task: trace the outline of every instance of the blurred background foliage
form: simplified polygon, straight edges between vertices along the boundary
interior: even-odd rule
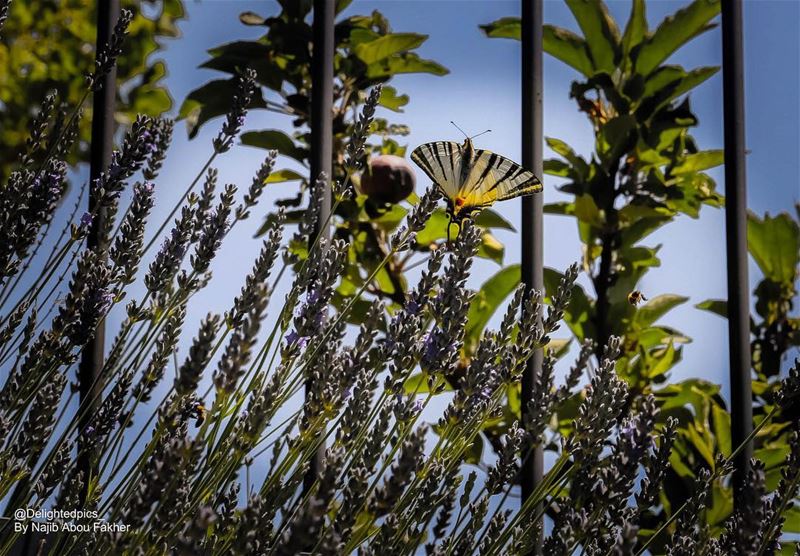
[[[83,0],[25,0],[11,3],[10,14],[0,37],[0,179],[5,180],[18,156],[24,149],[32,119],[39,110],[43,99],[48,92],[57,90],[59,102],[71,107],[77,105],[86,90],[84,76],[94,69],[96,30],[96,3]],[[185,16],[182,0],[121,0],[121,6],[132,10],[135,16],[130,26],[123,53],[118,60],[118,87],[115,119],[120,124],[129,125],[138,113],[157,117],[172,107],[171,95],[160,82],[167,72],[163,62],[150,60],[151,56],[161,50],[161,40],[178,36],[177,22]],[[69,162],[75,164],[88,160],[88,143],[90,136],[91,104],[85,103],[84,117],[79,125],[78,148],[73,150]]]

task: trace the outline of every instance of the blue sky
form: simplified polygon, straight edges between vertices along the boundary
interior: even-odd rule
[[[396,77],[392,85],[412,98],[403,114],[385,113],[392,121],[410,125],[409,147],[439,139],[459,140],[460,135],[448,122],[454,120],[471,133],[491,127],[493,131],[477,140],[479,146],[519,160],[520,116],[519,76],[520,54],[518,41],[486,39],[477,26],[503,16],[518,15],[518,2],[487,0],[466,1],[356,0],[348,9],[347,14],[368,13],[376,8],[386,15],[395,31],[426,33],[430,39],[418,50],[422,56],[438,61],[451,71],[447,76],[412,75]],[[749,0],[745,5],[746,87],[749,207],[758,213],[788,210],[800,199],[800,111],[800,40],[797,31],[800,20],[800,1]],[[663,293],[688,295],[691,301],[670,313],[663,323],[674,326],[695,340],[685,348],[683,361],[673,374],[673,379],[697,376],[725,384],[727,371],[727,334],[724,320],[693,308],[693,304],[708,298],[725,298],[724,211],[705,207],[698,221],[683,217],[646,239],[645,246],[661,246],[662,267],[651,270],[641,288],[650,297]],[[229,41],[258,38],[264,29],[239,24],[238,13],[248,10],[267,15],[278,13],[277,2],[216,1],[187,2],[188,19],[180,24],[182,37],[168,42],[161,56],[169,66],[166,82],[175,100],[175,112],[188,92],[221,74],[196,67],[207,59],[206,50]],[[224,310],[241,285],[261,242],[250,239],[261,220],[257,212],[245,226],[233,232],[214,267],[215,281],[190,307],[188,323],[197,323],[207,310]],[[591,152],[591,129],[568,96],[570,82],[578,77],[572,69],[546,56],[544,74],[544,135],[562,138],[583,154]],[[164,214],[205,161],[219,124],[218,120],[205,125],[196,139],[188,142],[183,124],[178,124],[175,142],[158,187],[158,205]],[[691,94],[691,101],[701,125],[693,131],[701,149],[722,148],[722,79],[719,73]],[[545,220],[545,265],[561,270],[581,256],[574,220],[550,215]],[[264,155],[264,151],[242,146],[218,160],[221,180],[246,187]],[[698,38],[674,55],[669,62],[691,67],[721,64],[721,39],[718,27]],[[545,1],[545,22],[576,30],[574,19],[561,1]],[[286,118],[261,110],[252,114],[245,129],[277,128],[292,131]],[[650,28],[687,2],[662,0],[647,3]],[[519,261],[519,239],[514,233],[500,233],[500,238],[506,245],[506,264]],[[608,7],[622,27],[631,6],[627,0],[613,0]],[[476,287],[499,268],[484,260],[477,265],[473,282]],[[496,207],[513,222],[519,223],[519,204],[513,200]],[[271,199],[285,197],[294,185],[275,185],[261,206],[265,212]],[[545,178],[545,203],[563,200],[552,179]],[[721,191],[725,189],[720,168],[712,172]],[[418,191],[429,184],[422,173],[418,174]],[[751,264],[751,284],[759,279],[757,269]],[[188,324],[186,334],[193,335],[196,329]]]

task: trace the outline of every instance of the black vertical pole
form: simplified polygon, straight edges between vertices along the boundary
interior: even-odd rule
[[[538,177],[542,177],[543,132],[542,103],[542,65],[543,61],[542,36],[543,0],[521,0],[521,51],[522,65],[521,71],[522,127],[522,165],[533,171]],[[543,287],[543,229],[542,194],[522,197],[521,277],[528,290],[534,289],[542,291]],[[522,501],[527,500],[541,480],[543,473],[543,455],[540,447],[536,447],[533,453],[523,460],[521,474]],[[541,371],[543,355],[539,350],[529,361],[523,374],[521,389],[522,413],[524,418],[533,391],[534,379]]]
[[[335,0],[314,0],[313,11],[313,39],[311,66],[311,141],[310,164],[311,179],[315,180],[323,171],[330,179],[332,164],[332,121]],[[325,450],[324,445],[320,445],[310,464],[309,470],[304,482],[306,490],[313,484],[320,469]],[[324,227],[331,209],[330,187],[326,187],[318,222],[321,227],[316,233],[328,236],[330,231]],[[305,392],[309,392],[312,386],[307,383]]]
[[[116,64],[102,78],[102,87],[93,93],[92,129],[91,133],[89,210],[94,213],[98,204],[99,199],[93,185],[110,162],[113,145],[114,121],[116,86]],[[93,412],[88,406],[102,388],[101,384],[96,380],[103,365],[105,338],[104,322],[100,322],[93,337],[85,347],[82,353],[79,369],[79,389],[82,416],[80,430],[84,430],[91,420]],[[97,5],[97,20],[96,53],[100,53],[109,42],[120,12],[119,0],[98,0]],[[103,226],[104,213],[97,213],[87,238],[87,247],[94,248],[100,246],[102,239],[101,231]],[[85,474],[85,480],[91,469],[91,455],[81,449],[78,466]]]
[[[742,0],[727,0],[722,3],[722,56],[723,78],[724,150],[726,211],[726,239],[731,409],[732,446],[739,446],[752,431],[751,363],[749,317],[749,295],[746,210],[747,204],[745,152],[745,123],[744,90]],[[735,459],[734,484],[737,491],[742,484],[752,453],[752,442],[747,445]]]

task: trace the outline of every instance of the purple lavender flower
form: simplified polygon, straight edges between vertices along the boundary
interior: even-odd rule
[[[423,404],[421,400],[417,400],[413,405],[413,411],[418,414],[419,412],[420,414],[423,409]]]
[[[96,292],[95,297],[95,301],[98,311],[102,314],[106,313],[108,309],[112,306],[115,298],[114,294],[106,289],[101,289]]]
[[[93,215],[89,212],[84,212],[80,219],[80,223],[81,227],[85,228],[89,228],[92,225],[93,221]]]
[[[439,358],[440,352],[438,345],[438,335],[434,329],[434,331],[423,334],[423,350],[421,363],[423,367],[428,368],[435,366]]]
[[[308,336],[300,336],[294,329],[286,335],[285,339],[289,347],[296,347],[299,349],[305,349],[310,339]]]

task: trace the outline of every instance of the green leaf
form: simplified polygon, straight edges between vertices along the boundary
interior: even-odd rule
[[[479,289],[470,305],[465,333],[465,346],[469,354],[473,351],[479,340],[485,327],[500,305],[516,288],[520,281],[521,272],[520,266],[515,264],[502,269],[487,280]]]
[[[502,264],[505,250],[504,245],[493,235],[488,231],[483,233],[480,244],[477,251],[476,256],[494,261],[498,264]]]
[[[633,322],[641,328],[647,327],[653,324],[665,314],[675,307],[687,301],[687,297],[671,294],[663,294],[649,300],[648,302],[637,310],[633,320]]]
[[[283,169],[271,172],[267,179],[265,180],[265,184],[275,183],[279,183],[298,180],[304,179],[304,176],[293,170],[289,169]]]
[[[353,50],[354,54],[367,65],[373,64],[396,54],[412,50],[418,47],[427,40],[428,36],[414,33],[394,33],[382,36],[372,41],[356,45]]]
[[[296,145],[293,139],[284,132],[277,130],[263,130],[259,131],[251,131],[241,134],[241,144],[269,150],[277,150],[279,153],[299,161],[303,161],[305,157],[304,151]]]
[[[750,212],[748,219],[747,239],[750,253],[765,277],[779,284],[793,285],[797,274],[797,269],[800,262],[800,225],[786,213],[782,213],[773,218],[767,213],[763,219]]]
[[[513,232],[516,230],[512,224],[497,212],[491,209],[484,209],[474,220],[476,225],[489,229],[502,229],[509,230]]]
[[[565,29],[548,25],[544,25],[543,30],[543,50],[550,55],[568,65],[587,77],[591,77],[594,73],[594,68],[589,53],[586,42],[579,36]]]
[[[589,175],[589,166],[583,158],[576,154],[574,150],[565,142],[559,139],[552,137],[546,137],[545,140],[549,148],[566,159],[573,168],[580,176],[585,177]]]
[[[613,19],[608,12],[604,3],[600,0],[565,0],[583,33],[595,70],[610,73],[614,72],[616,55],[619,45],[619,31]]]
[[[507,38],[520,40],[521,34],[521,22],[519,17],[503,17],[491,23],[478,26],[484,31],[487,37],[494,38]]]
[[[680,163],[672,168],[671,173],[674,175],[679,175],[700,172],[723,164],[724,160],[724,151],[720,149],[716,150],[708,150],[686,155]]]
[[[440,76],[449,73],[449,70],[440,64],[431,60],[423,59],[414,53],[403,53],[405,54],[394,55],[369,65],[366,74],[367,78],[372,79],[377,79],[405,73],[427,73]]]
[[[716,300],[710,299],[699,303],[695,305],[696,308],[707,311],[711,312],[723,318],[727,319],[727,301],[723,300]]]
[[[783,526],[780,530],[784,533],[794,533],[792,534],[800,533],[800,509],[797,505],[793,504],[785,511],[783,515],[785,519]]]
[[[631,12],[622,39],[622,45],[623,53],[626,57],[636,45],[637,46],[644,38],[648,30],[648,26],[646,16],[646,8],[644,0],[633,0],[631,7]]]
[[[670,341],[667,348],[657,360],[655,364],[648,370],[647,375],[651,381],[655,378],[665,374],[672,368],[676,361],[676,351],[673,342]]]
[[[732,452],[731,427],[731,419],[730,414],[723,408],[716,404],[711,405],[713,420],[714,434],[717,444],[719,450],[724,457],[729,457]]]
[[[396,88],[386,85],[382,87],[379,104],[395,112],[403,112],[402,107],[406,105],[409,101],[409,95],[397,95]]]
[[[447,237],[447,228],[451,224],[443,209],[435,209],[425,224],[422,230],[417,233],[416,240],[419,245],[426,246]]]
[[[720,0],[694,0],[690,5],[665,18],[653,34],[646,39],[634,52],[635,60],[635,72],[647,76],[681,46],[696,36],[712,28],[713,24],[708,23],[720,12]]]
[[[227,114],[236,89],[235,78],[224,80],[213,80],[193,91],[187,96],[180,109],[178,119],[186,119],[190,139],[196,136],[200,126],[215,117]],[[249,108],[266,108],[262,95],[261,90],[257,88]]]

